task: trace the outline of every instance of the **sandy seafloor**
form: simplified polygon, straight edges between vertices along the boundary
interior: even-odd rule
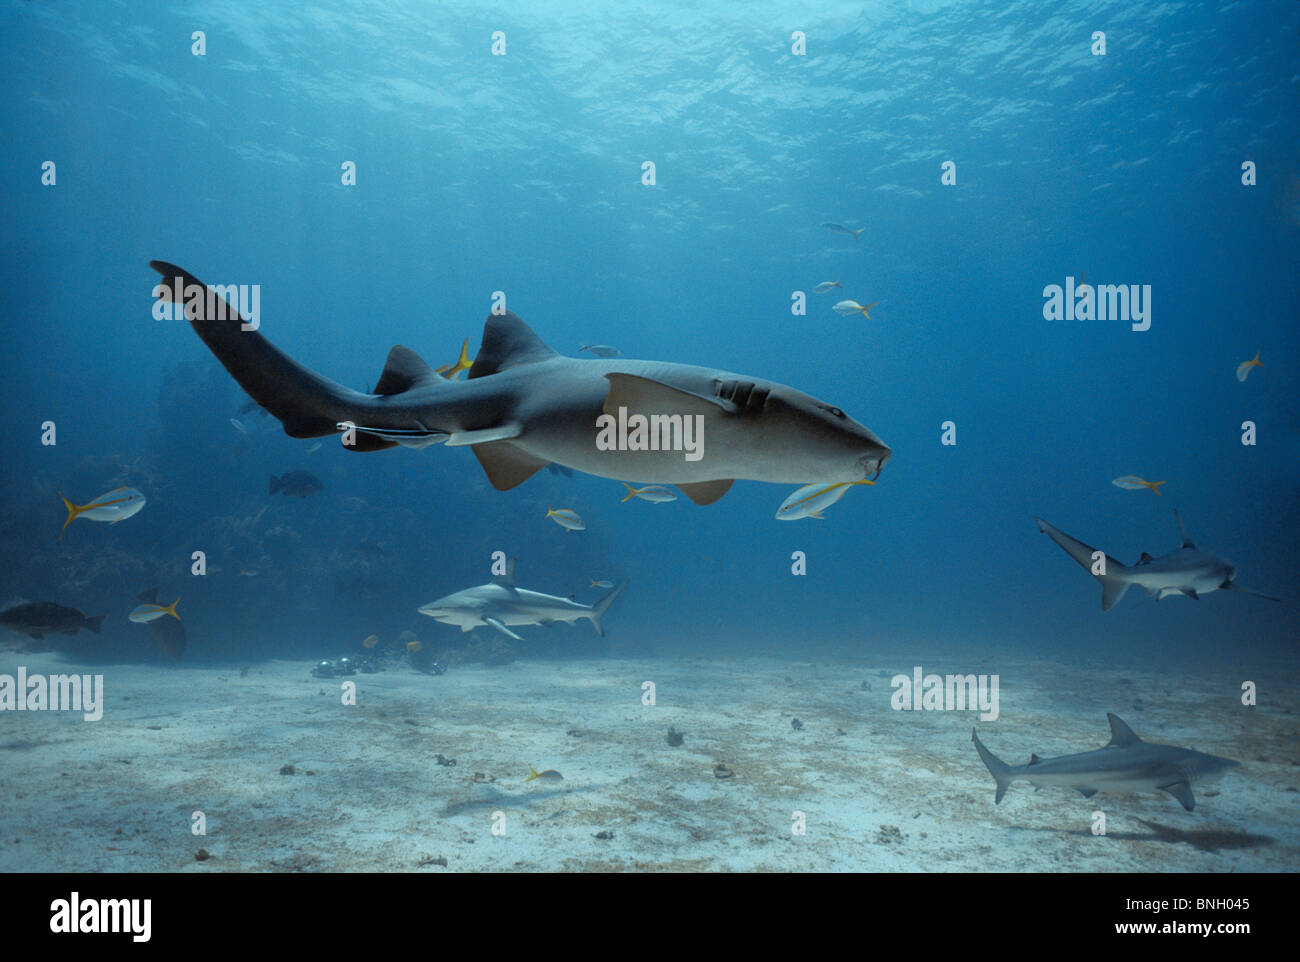
[[[5,792],[0,814],[0,870],[9,871],[845,871],[1291,871],[1300,866],[1300,699],[1300,672],[1288,667],[1259,671],[1277,697],[1249,710],[1238,705],[1239,674],[1197,665],[1195,680],[1129,668],[1000,657],[990,667],[1002,675],[1001,719],[990,725],[962,712],[895,712],[889,708],[890,676],[911,670],[914,652],[801,662],[754,656],[519,661],[504,667],[464,667],[431,677],[405,667],[357,677],[358,705],[342,706],[339,681],[311,678],[311,662],[272,661],[241,667],[78,665],[55,653],[4,652],[0,672],[101,672],[107,689],[104,719],[92,724],[69,712],[0,712],[0,764]],[[1001,805],[969,738],[974,723],[988,746],[1008,763],[1101,747],[1108,739],[1105,711],[1114,710],[1143,737],[1238,759],[1244,764],[1215,785],[1196,787],[1197,809],[1189,814],[1166,794],[1094,796],[1015,783]],[[529,766],[562,771],[563,782],[523,781]],[[1106,811],[1108,836],[1091,834],[1091,812]],[[207,836],[190,834],[194,811],[206,813]],[[644,681],[656,684],[656,706],[641,705]],[[806,812],[807,834],[791,833],[793,812]],[[685,734],[681,748],[666,744],[670,725]],[[492,834],[497,812],[504,813],[505,835]],[[714,777],[719,762],[735,773],[729,780]]]

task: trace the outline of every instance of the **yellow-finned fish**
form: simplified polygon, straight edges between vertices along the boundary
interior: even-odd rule
[[[68,514],[60,534],[76,518],[83,517],[90,520],[115,524],[132,516],[144,507],[146,500],[144,495],[137,489],[130,487],[120,487],[103,494],[84,505],[75,505],[60,492],[60,496],[67,510]]]
[[[451,365],[446,365],[437,369],[436,373],[441,374],[446,380],[453,380],[463,371],[469,370],[473,362],[468,356],[467,352],[468,342],[468,337],[463,343],[459,358],[455,364]]]
[[[176,610],[180,596],[171,605],[165,606],[151,602],[137,606],[128,616],[131,622],[145,624],[153,621],[166,615],[170,615],[180,621],[180,617]]]
[[[821,512],[841,499],[850,487],[858,485],[874,485],[873,481],[865,479],[849,482],[822,483],[805,485],[794,492],[782,503],[775,516],[778,520],[789,521],[810,517],[823,519]]]
[[[599,580],[589,579],[591,589],[592,588],[611,588],[614,586],[612,581],[606,580]]]
[[[629,492],[621,501],[625,502],[635,497],[653,503],[665,503],[677,500],[676,495],[667,488],[661,485],[652,484],[639,488],[635,488],[626,482],[622,482]]]
[[[1126,490],[1137,490],[1145,488],[1159,495],[1163,494],[1158,489],[1160,485],[1164,485],[1165,481],[1153,482],[1149,482],[1136,476],[1124,476],[1113,480],[1112,484]]]
[[[423,647],[422,643],[417,640],[415,641],[409,641],[406,645],[407,652],[415,653],[421,651]]]
[[[1254,358],[1239,365],[1236,370],[1236,375],[1239,382],[1244,382],[1247,378],[1250,372],[1253,367],[1261,367],[1263,366],[1259,359],[1259,352],[1257,351]]]
[[[830,292],[833,289],[842,287],[840,283],[837,279],[836,281],[825,281],[818,284],[813,288],[813,292],[817,294],[822,294]]]
[[[379,640],[377,635],[371,634],[365,638],[362,642],[363,647],[367,649],[373,649],[378,644]]]
[[[562,774],[555,770],[548,770],[538,773],[531,765],[529,771],[530,773],[524,781],[529,782],[535,779],[563,780]]]
[[[554,509],[548,507],[546,518],[552,519],[560,526],[573,531],[580,531],[585,530],[585,524],[577,513],[571,509]]]
[[[834,311],[842,316],[846,316],[856,312],[861,312],[866,319],[870,320],[869,309],[876,306],[882,302],[873,302],[865,306],[852,299],[846,299],[838,302],[832,307]]]

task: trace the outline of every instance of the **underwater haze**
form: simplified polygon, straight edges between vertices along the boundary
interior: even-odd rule
[[[257,718],[195,757],[220,759],[213,785],[304,760],[288,748],[303,698],[323,707],[312,720],[327,783],[340,710],[394,739],[416,718],[422,740],[393,743],[462,836],[515,799],[539,840],[547,803],[584,811],[576,796],[474,796],[488,779],[512,792],[592,793],[591,820],[534,851],[538,869],[955,869],[892,843],[917,830],[908,798],[944,787],[943,826],[1028,823],[1057,828],[1067,860],[1090,840],[1070,836],[1108,799],[1133,818],[1160,817],[1187,833],[1211,818],[1216,844],[1171,845],[1158,832],[1105,859],[1063,863],[1080,870],[1295,870],[1300,838],[1285,798],[1296,790],[1295,712],[1300,709],[1300,4],[3,2],[2,307],[6,470],[0,479],[0,606],[50,602],[106,619],[98,634],[9,625],[0,669],[103,674],[107,728],[124,746],[169,725],[180,743],[236,704],[285,736],[241,750]],[[437,368],[480,350],[485,321],[510,310],[561,356],[691,364],[791,386],[862,424],[893,452],[873,485],[853,485],[821,517],[782,521],[778,507],[800,486],[849,480],[797,474],[788,484],[740,478],[715,504],[623,498],[655,478],[596,476],[559,461],[508,490],[495,489],[469,442],[357,452],[326,431],[290,438],[180,316],[157,317],[152,260],[178,265],[210,285],[256,285],[259,333],[305,369],[369,396],[394,344]],[[1242,761],[1191,814],[1173,792],[1081,798],[1019,788],[996,808],[993,779],[969,742],[975,725],[999,758],[1098,749],[1107,739],[1106,712],[1117,712],[1142,737]],[[625,579],[629,585],[594,624],[492,625],[466,632],[418,612],[422,605],[497,578],[509,557],[518,586],[592,606]],[[1133,572],[1183,543],[1231,560],[1232,570],[1164,599],[1136,587],[1104,611],[1098,576],[1039,530],[1037,517]],[[287,842],[284,852],[204,840],[217,868],[414,868],[428,855],[451,854],[451,869],[510,868],[519,855],[457,859],[456,837],[393,860]],[[8,753],[36,783],[108,749],[79,740],[88,723],[0,711],[0,740],[54,749]],[[897,711],[897,676],[915,670],[1001,676],[1000,713]],[[757,837],[704,841],[726,804],[788,837],[791,807],[863,842],[780,856]],[[144,791],[156,808],[183,814],[99,868],[193,870],[190,810],[203,799]],[[733,794],[679,838],[668,810],[620,792],[655,760],[702,752],[684,769],[665,769],[661,783]],[[320,660],[373,659],[354,709],[311,672]],[[127,618],[155,588],[160,606],[178,597],[185,651],[178,656],[148,623]],[[105,524],[73,508],[128,486],[147,503],[133,516]],[[63,864],[36,841],[4,846],[0,867],[25,871]],[[1040,839],[1008,847],[1002,870],[1051,866]],[[507,720],[528,758],[481,734]],[[348,787],[318,785],[325,826]],[[570,531],[547,511],[568,509],[585,525]],[[458,373],[445,390],[467,392],[481,380]],[[643,682],[657,680],[659,707],[646,707]],[[832,802],[800,770],[835,783]]]

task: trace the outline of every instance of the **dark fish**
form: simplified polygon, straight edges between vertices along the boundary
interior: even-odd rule
[[[79,610],[49,602],[33,602],[12,607],[0,613],[0,623],[10,628],[27,634],[33,638],[40,639],[47,633],[77,634],[83,627],[97,634],[101,631],[102,622],[106,616],[102,615],[88,618]]]
[[[319,478],[309,472],[301,470],[296,470],[286,473],[278,478],[272,474],[269,483],[269,494],[283,492],[286,496],[305,497],[323,491],[324,487]]]

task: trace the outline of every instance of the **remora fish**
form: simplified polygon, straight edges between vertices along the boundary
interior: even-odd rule
[[[164,279],[154,294],[171,300],[176,284],[198,291],[186,307],[192,328],[251,397],[280,420],[292,437],[316,437],[348,431],[355,435],[349,449],[359,451],[434,444],[470,445],[495,488],[512,489],[552,462],[601,477],[678,485],[696,504],[713,503],[738,479],[800,485],[810,477],[849,481],[878,474],[892,452],[877,436],[834,406],[778,383],[694,365],[613,358],[576,359],[558,355],[512,312],[487,318],[481,347],[465,381],[445,381],[409,348],[393,347],[374,394],[359,393],[305,369],[273,346],[258,330],[242,331],[240,317],[228,303],[218,311],[219,294],[176,266],[155,260],[150,264]],[[595,443],[601,414],[618,415],[620,408],[647,416],[703,418],[703,457],[689,462],[680,450],[600,450]]]
[[[76,635],[83,627],[99,635],[105,615],[87,617],[79,610],[49,602],[34,602],[11,607],[0,613],[0,624],[26,634],[35,639],[42,639],[45,634],[56,633]]]
[[[1244,587],[1235,582],[1236,566],[1223,558],[1199,549],[1189,538],[1176,509],[1175,515],[1183,541],[1179,548],[1156,559],[1144,551],[1135,566],[1127,567],[1105,554],[1105,575],[1094,575],[1102,584],[1102,610],[1108,610],[1118,603],[1131,585],[1139,585],[1158,600],[1172,594],[1182,594],[1196,600],[1203,594],[1219,589],[1229,589],[1275,601],[1281,600]],[[1041,519],[1034,518],[1040,530],[1045,533],[1091,574],[1093,568],[1095,549],[1065,534]]]
[[[601,636],[605,635],[601,619],[611,604],[627,585],[626,579],[592,607],[568,599],[516,587],[514,576],[515,560],[507,561],[507,574],[493,578],[491,583],[463,590],[421,606],[418,611],[440,622],[459,626],[464,633],[481,626],[489,626],[515,640],[523,640],[518,636],[506,626],[535,625],[549,626],[556,622],[574,623],[581,619],[589,620]]]
[[[1113,738],[1103,749],[1046,759],[1032,754],[1028,765],[1009,766],[991,753],[972,730],[972,741],[997,785],[994,803],[1000,803],[1009,785],[1016,780],[1027,780],[1036,787],[1061,786],[1073,788],[1090,799],[1097,791],[1132,792],[1165,791],[1179,801],[1188,812],[1193,810],[1195,802],[1191,787],[1194,782],[1208,782],[1218,778],[1228,770],[1240,766],[1239,762],[1187,749],[1143,741],[1115,714],[1107,713]]]

